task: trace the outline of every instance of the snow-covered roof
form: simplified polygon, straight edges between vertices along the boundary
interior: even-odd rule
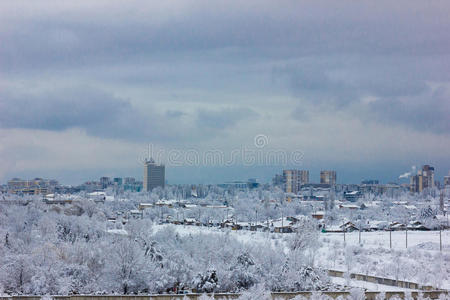
[[[378,207],[378,203],[374,202],[366,202],[368,203],[364,203],[362,204],[366,207]]]
[[[406,205],[409,203],[406,201],[394,201],[391,203],[398,205]]]
[[[229,208],[227,206],[223,205],[207,205],[206,208],[210,208],[221,209]]]
[[[287,219],[290,217],[283,217],[283,219],[280,218],[280,219],[273,220],[269,223],[275,227],[289,227],[293,225],[295,223]]]
[[[244,227],[249,227],[253,225],[249,222],[236,222],[237,225]]]
[[[108,233],[123,235],[128,235],[128,232],[124,229],[110,229],[106,230],[107,232]]]
[[[185,218],[184,221],[186,222],[190,222],[194,223],[198,221],[194,218]]]
[[[311,214],[314,215],[323,215],[326,213],[323,211],[318,211],[314,213]]]
[[[349,195],[355,195],[359,194],[359,191],[350,191],[352,192],[347,192],[344,194]]]
[[[355,209],[361,208],[357,205],[351,204],[343,204],[339,205],[340,208],[344,208]]]
[[[403,205],[403,207],[407,208],[405,209],[414,210],[418,208],[414,205]]]
[[[368,227],[375,229],[387,227],[389,225],[387,221],[370,221],[368,225],[370,226]]]
[[[159,205],[172,205],[178,202],[177,200],[173,199],[168,200],[164,199],[158,201],[154,204]]]
[[[92,192],[87,195],[91,196],[106,196],[106,193],[102,191],[94,191],[96,192]]]

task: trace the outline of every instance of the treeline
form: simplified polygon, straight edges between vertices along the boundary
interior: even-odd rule
[[[0,292],[8,294],[125,294],[181,292],[185,290],[200,292],[236,292],[263,285],[265,289],[275,291],[324,290],[330,287],[328,276],[321,270],[313,268],[314,260],[311,249],[317,247],[318,237],[313,233],[293,235],[287,249],[282,245],[273,245],[270,239],[254,243],[243,243],[228,234],[192,234],[181,236],[170,227],[154,232],[151,219],[131,220],[125,226],[128,235],[106,233],[105,205],[101,204],[94,205],[87,201],[81,208],[81,215],[64,214],[68,211],[52,207],[33,200],[27,206],[11,205],[0,206]],[[300,243],[299,239],[306,240]]]

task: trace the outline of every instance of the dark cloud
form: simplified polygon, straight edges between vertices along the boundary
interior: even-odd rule
[[[346,111],[355,117],[365,121],[387,122],[408,127],[418,131],[445,134],[449,133],[448,122],[449,101],[448,93],[444,87],[433,90],[431,82],[440,74],[441,81],[446,81],[445,69],[449,66],[445,61],[438,65],[442,57],[437,58],[431,63],[424,63],[412,57],[389,57],[372,59],[368,58],[364,61],[353,60],[343,61],[342,57],[335,57],[331,56],[320,61],[313,59],[274,69],[273,76],[278,79],[284,80],[294,96],[299,99],[293,114],[294,118],[303,121],[308,120],[311,115],[318,114],[322,111]]]
[[[383,98],[373,102],[369,103],[370,113],[374,114],[375,118],[382,122],[386,122],[408,126],[420,131],[425,131],[434,132],[442,134],[450,134],[450,91],[444,87],[440,87],[435,90],[421,95],[412,97],[390,98]]]
[[[248,108],[228,108],[217,110],[198,110],[194,122],[182,118],[189,115],[179,109],[170,109],[161,114],[151,107],[145,110],[134,107],[130,101],[91,87],[78,87],[76,88],[59,89],[48,92],[20,94],[11,91],[0,93],[0,128],[12,128],[35,129],[54,131],[61,131],[73,128],[80,128],[85,130],[88,135],[100,137],[134,141],[156,141],[169,142],[174,141],[181,142],[194,137],[201,140],[214,137],[217,132],[236,125],[239,121],[255,117],[257,113]]]
[[[89,87],[76,87],[78,88],[59,89],[48,92],[30,94],[9,92],[3,92],[0,96],[0,128],[25,128],[58,131],[74,128],[84,128],[88,134],[94,136],[132,140],[142,140],[152,138],[162,140],[172,138],[166,134],[171,131],[165,127],[161,116],[154,112],[142,113],[132,106],[131,102],[100,90]]]
[[[366,3],[323,1],[306,2],[289,1],[281,5],[268,1],[261,1],[258,5],[250,4],[243,5],[237,1],[202,1],[194,2],[184,1],[162,9],[151,3],[125,3],[109,9],[86,2],[75,9],[52,10],[54,3],[44,3],[26,16],[19,13],[7,13],[29,9],[12,0],[1,5],[3,10],[0,34],[0,55],[3,71],[31,70],[74,67],[129,62],[138,63],[163,60],[171,61],[176,53],[179,59],[187,59],[200,52],[203,60],[232,62],[237,60],[243,63],[257,59],[302,57],[339,54],[388,55],[395,53],[406,55],[431,55],[444,54],[450,52],[450,43],[442,38],[450,29],[449,8],[446,2],[436,1],[425,4],[419,1],[397,1],[395,8],[390,1],[378,1],[376,6]],[[218,57],[214,55],[217,49],[229,50],[220,52]]]

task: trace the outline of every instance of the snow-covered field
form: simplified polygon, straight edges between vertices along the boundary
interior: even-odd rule
[[[411,289],[404,288],[398,287],[396,287],[369,282],[357,280],[352,280],[354,279],[349,280],[339,277],[332,277],[331,279],[333,283],[341,285],[355,287],[367,289],[369,291],[386,291],[384,292],[391,291],[414,291]]]
[[[439,231],[408,231],[408,248],[406,248],[406,232],[402,232],[392,232],[392,250],[390,247],[389,232],[361,232],[361,244],[359,244],[359,232],[346,233],[345,247],[342,233],[329,233],[321,234],[322,245],[317,254],[317,264],[325,268],[345,271],[414,282],[439,288],[450,289],[450,231],[442,231],[442,252],[440,252],[440,240]]]
[[[408,248],[415,248],[425,250],[432,250],[439,251],[439,241],[440,243],[439,231],[408,231]],[[361,244],[365,247],[380,247],[388,249],[390,248],[390,241],[389,232],[385,231],[379,231],[375,232],[361,232]],[[392,239],[392,249],[397,250],[402,250],[406,249],[406,231],[391,231]],[[355,246],[359,245],[359,232],[345,233],[345,241],[347,245]],[[322,240],[326,240],[344,242],[344,237],[343,233],[321,233]],[[442,231],[441,235],[442,237],[442,245],[444,251],[450,251],[450,231]]]
[[[359,232],[346,233],[344,246],[344,237],[342,233],[320,233],[321,246],[317,252],[315,260],[315,264],[324,268],[333,269],[414,282],[439,288],[450,289],[450,231],[442,231],[442,242],[443,252],[439,251],[440,236],[438,231],[408,231],[408,248],[406,248],[406,233],[402,231],[392,232],[392,250],[390,247],[389,232],[383,231],[379,232],[361,232],[361,243],[359,243]],[[272,246],[279,247],[284,251],[288,251],[287,242],[293,234],[285,234],[243,231],[245,230],[235,231],[204,227],[173,225],[155,225],[155,231],[165,227],[171,227],[181,235],[198,233],[229,234],[250,246],[270,243]],[[403,290],[399,288],[367,283],[362,281],[351,280],[350,285],[362,287],[372,290]],[[332,279],[337,283],[346,279]]]

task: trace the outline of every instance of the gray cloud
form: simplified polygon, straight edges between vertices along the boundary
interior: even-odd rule
[[[441,73],[440,80],[447,81],[445,70],[448,64],[444,62],[440,65],[436,64],[442,57],[431,63],[424,63],[417,61],[415,57],[391,57],[387,56],[384,60],[367,58],[364,62],[352,61],[342,62],[342,57],[337,57],[332,56],[321,61],[310,60],[283,67],[273,69],[273,76],[277,79],[286,82],[293,95],[300,100],[293,114],[294,119],[303,120],[308,120],[311,115],[318,114],[322,111],[345,111],[364,121],[374,121],[405,126],[418,131],[445,134],[449,133],[448,103],[449,103],[448,93],[444,87],[433,90],[431,82]],[[370,99],[376,101],[366,101]]]
[[[11,91],[1,93],[0,98],[0,109],[2,113],[0,117],[0,128],[24,128],[60,131],[72,128],[84,128],[89,135],[110,138],[116,138],[130,140],[139,140],[152,139],[163,140],[175,138],[167,134],[171,132],[163,126],[162,117],[151,111],[144,114],[132,106],[131,102],[108,93],[91,87],[79,87],[75,88],[59,89],[41,93],[19,94]]]
[[[204,110],[202,109],[198,111],[196,122],[199,128],[216,129],[223,129],[231,127],[235,125],[240,121],[251,118],[257,117],[259,115],[257,113],[249,108],[226,108],[219,110]]]
[[[179,110],[169,110],[167,111],[166,111],[165,115],[170,118],[179,118],[187,114]]]
[[[253,59],[261,59],[287,57],[299,57],[348,53],[372,55],[389,55],[395,53],[410,55],[433,55],[449,53],[450,43],[442,40],[443,33],[450,31],[448,16],[449,9],[445,2],[436,1],[424,8],[423,1],[397,1],[395,8],[390,1],[378,1],[377,7],[363,3],[323,1],[304,3],[290,1],[281,6],[269,1],[259,1],[257,6],[236,1],[217,2],[203,1],[194,2],[182,1],[175,6],[159,8],[155,3],[126,3],[106,10],[100,5],[83,2],[75,9],[52,10],[55,4],[44,2],[26,17],[20,14],[7,13],[28,9],[15,2],[7,2],[2,5],[2,22],[0,54],[4,73],[9,71],[72,67],[107,64],[132,61],[136,63],[165,59],[170,61],[174,53],[184,53],[188,56],[203,53],[202,59],[214,61],[217,57],[212,53],[204,55],[206,51],[229,49],[220,53],[220,60],[249,62]],[[419,17],[416,11],[422,11]]]
[[[447,36],[450,29],[450,6],[447,0],[423,1],[410,0],[365,2],[324,0],[305,2],[288,0],[281,4],[271,1],[236,1],[182,0],[175,3],[107,0],[65,2],[55,6],[54,1],[40,0],[39,5],[7,0],[0,2],[0,126],[10,133],[23,134],[24,141],[36,134],[57,134],[48,143],[55,143],[72,128],[80,128],[94,139],[120,143],[158,141],[165,146],[192,142],[207,147],[210,142],[223,142],[217,134],[230,134],[225,146],[239,143],[257,133],[269,132],[275,141],[278,137],[280,147],[297,147],[296,142],[311,144],[309,151],[318,157],[321,149],[336,147],[336,162],[355,157],[355,152],[339,151],[338,141],[350,137],[356,141],[365,139],[366,128],[357,128],[367,125],[382,136],[390,135],[385,125],[395,127],[396,134],[408,133],[411,140],[422,140],[426,135],[434,148],[428,156],[441,155],[443,145],[448,145],[448,93],[444,87],[450,83],[450,42]],[[404,145],[391,146],[395,139],[377,140],[380,145],[380,162],[403,152]],[[16,130],[12,128],[28,128],[33,130]],[[415,158],[422,155],[420,147]],[[418,148],[412,141],[409,146]]]
[[[434,91],[416,96],[412,97],[390,98],[385,98],[369,103],[369,109],[379,121],[405,125],[420,131],[429,131],[444,134],[450,134],[450,91],[444,87],[439,87]]]

